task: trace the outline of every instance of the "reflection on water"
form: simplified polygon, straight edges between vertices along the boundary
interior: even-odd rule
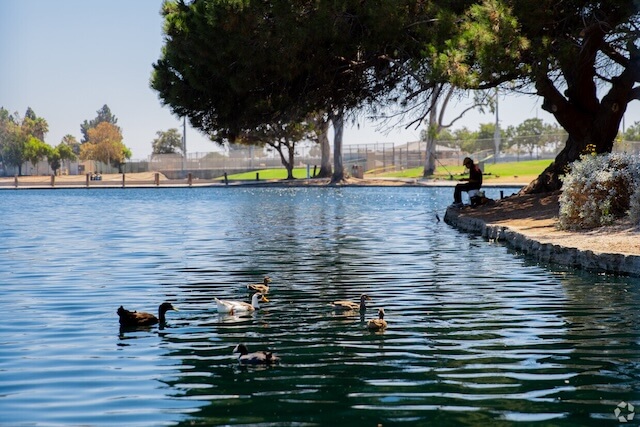
[[[640,404],[640,360],[638,328],[639,280],[591,274],[537,264],[500,245],[457,232],[435,218],[451,200],[451,189],[405,188],[220,188],[192,189],[9,191],[1,192],[0,265],[0,311],[0,425],[378,425],[619,425],[612,412],[621,401]],[[272,278],[269,300],[258,312],[233,315],[217,314],[214,298],[250,300],[246,284],[260,281],[265,274]],[[173,301],[181,311],[168,314],[165,328],[119,330],[117,307],[155,312],[164,300]],[[250,351],[273,350],[283,361],[275,367],[240,367],[232,350],[239,343],[248,344]],[[337,299],[357,300],[362,292],[373,298],[366,313],[333,311],[330,302]],[[366,329],[366,320],[377,317],[377,307],[384,307],[388,330],[372,333]]]

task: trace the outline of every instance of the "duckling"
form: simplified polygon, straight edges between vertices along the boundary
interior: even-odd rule
[[[243,344],[239,344],[233,349],[233,353],[239,353],[238,357],[238,361],[242,364],[275,364],[279,362],[280,358],[275,355],[271,352],[258,351],[258,352],[249,353],[248,348]]]
[[[129,311],[120,306],[116,313],[119,315],[119,322],[121,326],[148,326],[158,324],[156,323],[164,324],[166,320],[165,313],[170,310],[180,311],[169,302],[164,302],[159,306],[158,313],[158,317],[146,312]]]
[[[235,314],[235,312],[251,312],[256,310],[260,308],[259,302],[268,302],[269,300],[260,293],[255,293],[252,297],[251,303],[247,303],[242,301],[226,300],[220,300],[216,297],[215,300],[218,312],[221,313]]]
[[[367,328],[371,331],[380,331],[387,328],[387,323],[384,319],[384,315],[385,313],[383,308],[378,309],[379,318],[377,319],[372,319],[367,322]]]
[[[253,284],[247,285],[247,288],[250,289],[254,290],[260,293],[265,294],[269,292],[269,283],[271,283],[271,280],[269,276],[265,276],[262,284]]]
[[[340,300],[332,302],[331,305],[333,305],[334,309],[341,310],[359,310],[363,313],[366,309],[366,301],[372,299],[367,295],[363,293],[360,297],[360,302],[359,304],[355,302],[344,300]]]

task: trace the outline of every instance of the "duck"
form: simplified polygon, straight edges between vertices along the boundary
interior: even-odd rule
[[[376,319],[372,319],[367,322],[367,328],[371,331],[380,331],[387,328],[387,323],[384,319],[384,317],[385,313],[383,308],[379,308],[378,313],[379,317]]]
[[[158,309],[158,317],[150,313],[133,311],[126,310],[123,306],[120,306],[117,311],[119,318],[119,322],[121,326],[151,326],[159,323],[164,324],[166,320],[165,315],[168,310],[180,311],[169,302],[163,302]]]
[[[366,301],[372,299],[366,294],[361,294],[359,303],[354,302],[346,300],[342,300],[334,301],[331,304],[335,309],[340,310],[359,310],[363,313],[366,309]]]
[[[261,364],[266,365],[275,364],[279,362],[280,358],[271,352],[260,351],[256,352],[249,353],[247,346],[244,344],[239,344],[233,349],[233,353],[239,353],[238,357],[238,361],[242,364]]]
[[[259,284],[251,284],[247,285],[247,288],[250,289],[254,290],[260,293],[265,294],[269,292],[269,283],[271,283],[271,280],[269,276],[265,276],[263,280],[263,283]]]
[[[235,312],[242,311],[251,312],[256,310],[260,308],[259,303],[262,302],[268,302],[269,300],[260,293],[256,293],[252,296],[251,303],[247,303],[242,301],[226,300],[221,300],[215,297],[215,300],[218,312],[221,313],[235,314]]]

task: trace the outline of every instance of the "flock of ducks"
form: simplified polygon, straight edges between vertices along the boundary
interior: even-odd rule
[[[252,312],[260,308],[260,302],[270,302],[264,295],[269,292],[269,285],[271,280],[268,276],[264,278],[263,283],[247,285],[247,289],[257,291],[252,295],[251,303],[235,300],[222,300],[215,298],[217,312],[232,315],[239,313]],[[169,302],[163,302],[158,309],[158,316],[146,312],[130,311],[120,306],[117,311],[121,327],[138,327],[151,326],[157,324],[163,325],[166,321],[166,313],[171,310],[180,311]],[[250,353],[245,344],[239,344],[233,349],[233,353],[238,353],[238,361],[242,364],[258,364],[269,365],[278,363],[280,359],[271,352],[260,351]],[[359,311],[361,316],[365,314],[367,301],[372,299],[366,294],[361,294],[359,302],[344,300],[333,301],[331,305],[336,311]],[[381,331],[387,328],[387,323],[384,319],[384,309],[380,308],[378,312],[378,318],[368,320],[366,324],[367,329],[373,332]]]

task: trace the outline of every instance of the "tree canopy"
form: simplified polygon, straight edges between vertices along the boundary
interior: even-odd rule
[[[183,151],[182,137],[177,128],[172,128],[165,131],[157,131],[156,133],[157,137],[152,141],[152,154],[171,154]]]
[[[88,141],[81,145],[80,156],[81,160],[95,160],[110,165],[112,165],[119,168],[127,159],[131,157],[131,152],[122,142],[122,135],[119,127],[107,122],[100,122],[97,126],[89,129],[87,133]]]
[[[120,129],[117,125],[117,118],[112,113],[109,107],[105,104],[102,108],[97,111],[97,116],[93,119],[89,121],[85,120],[81,125],[81,132],[83,136],[81,142],[81,143],[85,143],[89,141],[89,137],[88,133],[90,129],[95,128],[99,124],[103,122],[109,123],[116,127],[120,130]]]
[[[151,83],[164,103],[215,140],[233,139],[240,133],[265,124],[298,120],[314,111],[328,113],[337,129],[345,112],[367,107],[374,111],[394,105],[403,114],[418,106],[417,122],[427,118],[435,88],[445,82],[462,89],[485,89],[497,87],[524,92],[543,97],[543,106],[569,134],[566,145],[549,168],[526,189],[531,192],[559,189],[566,166],[591,145],[599,152],[610,152],[627,104],[640,98],[639,13],[634,1],[476,0],[422,2],[405,0],[318,2],[275,0],[194,0],[190,2],[178,0],[163,3],[166,41],[161,57],[155,65]]]
[[[195,0],[189,3],[182,1],[166,1],[163,6],[166,40],[162,56],[155,65],[151,85],[178,116],[187,116],[194,127],[199,128],[215,141],[234,140],[241,132],[249,132],[262,125],[275,125],[285,122],[301,122],[310,114],[321,112],[329,114],[335,125],[341,123],[344,112],[357,108],[392,90],[399,75],[391,66],[389,58],[403,51],[398,34],[407,30],[406,24],[419,8],[411,1],[388,0],[374,3],[349,0],[342,2],[315,2],[282,0],[254,1]],[[333,174],[343,174],[342,169],[336,166]]]

